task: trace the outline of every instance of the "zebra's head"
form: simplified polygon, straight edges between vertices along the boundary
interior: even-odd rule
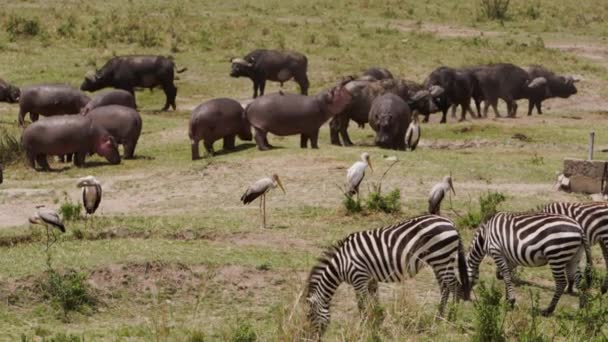
[[[316,294],[312,294],[306,299],[308,304],[309,304],[308,319],[313,329],[315,334],[319,336],[319,337],[323,335],[330,321],[330,317],[329,304],[324,301]]]
[[[487,231],[486,223],[482,223],[477,229],[472,240],[469,250],[467,258],[466,257],[468,268],[468,274],[471,287],[474,286],[478,279],[479,275],[479,266],[481,262],[486,254],[486,244],[487,240],[486,237]]]

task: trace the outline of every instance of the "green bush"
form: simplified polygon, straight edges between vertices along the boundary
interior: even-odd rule
[[[473,341],[485,342],[490,341],[494,342],[505,341],[505,337],[503,327],[504,325],[505,311],[504,305],[501,300],[502,296],[494,282],[488,288],[484,282],[480,282],[478,294],[479,294],[478,300],[474,302],[475,324],[475,333],[473,336]]]
[[[401,210],[400,195],[400,189],[395,189],[387,194],[386,196],[383,196],[380,191],[374,191],[370,192],[366,201],[366,208],[371,211],[379,211],[387,213],[397,213]]]
[[[50,268],[47,278],[39,285],[44,298],[48,300],[55,306],[59,307],[66,316],[71,311],[79,311],[87,307],[91,308],[95,306],[96,302],[94,298],[91,294],[87,283],[85,274],[73,270],[69,270],[64,273],[60,273]]]
[[[567,339],[576,336],[582,341],[604,341],[608,340],[604,327],[608,325],[608,307],[605,296],[600,293],[597,293],[590,296],[587,300],[586,306],[573,312],[561,312],[557,314],[559,326],[559,334]]]
[[[359,200],[356,199],[351,196],[346,195],[343,201],[343,204],[348,213],[358,213],[362,211],[363,209]]]
[[[479,197],[479,203],[480,207],[479,211],[473,210],[469,210],[464,216],[460,217],[457,221],[457,226],[462,227],[471,228],[475,228],[498,212],[497,208],[499,204],[505,201],[506,199],[505,195],[499,192],[487,192],[486,194]]]
[[[510,0],[480,0],[480,7],[482,15],[487,18],[493,20],[502,20],[507,19],[507,14],[510,2]]]
[[[59,211],[63,219],[67,221],[74,221],[79,219],[80,218],[80,214],[82,210],[82,204],[80,203],[74,203],[70,201],[72,200],[66,199],[67,200],[63,203],[62,203],[59,209]]]
[[[7,164],[19,159],[22,158],[24,152],[19,139],[16,135],[11,134],[6,130],[0,128],[0,163]]]
[[[249,322],[241,320],[238,320],[235,327],[233,329],[230,339],[230,341],[235,342],[253,342],[257,341],[257,335]]]
[[[42,31],[39,20],[38,18],[32,18],[30,19],[15,15],[11,15],[8,19],[6,26],[6,31],[9,36],[9,40],[14,41],[19,37],[33,37],[39,35]]]

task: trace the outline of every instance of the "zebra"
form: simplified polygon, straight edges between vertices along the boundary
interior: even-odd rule
[[[590,255],[590,249],[588,241],[581,227],[575,220],[562,215],[547,213],[516,213],[498,212],[476,230],[467,257],[469,269],[470,282],[473,286],[479,277],[479,266],[484,257],[488,254],[493,258],[505,282],[507,302],[512,306],[515,302],[512,280],[512,271],[515,266],[537,267],[549,264],[556,284],[554,295],[548,307],[541,312],[544,316],[550,315],[554,310],[567,284],[567,276],[571,275],[577,284],[577,288],[581,289],[580,278],[578,271],[578,266],[582,253],[586,254],[587,266],[585,274],[588,285],[590,281],[592,262]],[[585,292],[581,290],[580,305],[585,306]]]
[[[335,292],[342,282],[352,285],[355,290],[360,311],[364,309],[365,298],[377,302],[377,290],[378,282],[399,282],[407,276],[413,277],[425,263],[431,266],[440,287],[441,297],[438,314],[442,316],[450,293],[454,293],[454,298],[460,297],[470,300],[470,290],[464,250],[458,233],[453,223],[448,219],[435,215],[423,215],[406,220],[387,227],[352,233],[327,250],[316,266],[311,271],[307,282],[306,299],[309,306],[308,319],[318,336],[323,334],[330,321],[329,305]]]
[[[554,202],[541,207],[540,211],[565,215],[577,221],[581,226],[590,244],[592,245],[599,243],[602,251],[607,270],[608,272],[608,202],[576,203]],[[602,295],[608,291],[608,276],[606,276],[601,287]],[[572,281],[568,286],[568,291],[572,293]]]

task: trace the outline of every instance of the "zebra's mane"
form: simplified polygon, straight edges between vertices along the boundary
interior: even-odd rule
[[[340,240],[329,246],[317,260],[317,264],[313,268],[309,274],[307,281],[307,289],[305,297],[307,297],[311,294],[318,284],[318,281],[313,281],[313,277],[323,272],[327,266],[338,252],[342,248],[346,241],[351,235],[350,235],[345,238]]]

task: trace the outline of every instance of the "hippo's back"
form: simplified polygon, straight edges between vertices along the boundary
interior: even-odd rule
[[[303,133],[309,131],[315,127],[318,129],[324,122],[324,114],[320,105],[319,100],[315,97],[296,94],[280,93],[275,93],[256,98],[253,102],[249,104],[245,112],[246,117],[252,126],[277,135],[287,135]]]
[[[132,137],[139,137],[142,127],[142,122],[140,114],[135,109],[120,105],[109,105],[95,108],[88,113],[86,117],[88,117],[96,124],[104,128],[116,139],[118,143],[123,143],[125,138]]]
[[[109,91],[96,95],[86,106],[83,112],[87,112],[96,108],[99,107],[111,105],[119,105],[136,109],[135,99],[131,93],[125,90],[120,89],[117,89]]]
[[[90,119],[77,115],[63,115],[52,117],[34,122],[25,129],[22,135],[22,145],[26,151],[35,151],[35,153],[50,154],[55,154],[74,153],[80,151],[89,151],[90,136],[92,133],[92,123]]]
[[[44,115],[71,114],[76,114],[90,100],[87,96],[79,90],[67,85],[59,84],[42,84],[26,88],[22,91],[19,102],[20,106],[24,112],[29,111]]]

